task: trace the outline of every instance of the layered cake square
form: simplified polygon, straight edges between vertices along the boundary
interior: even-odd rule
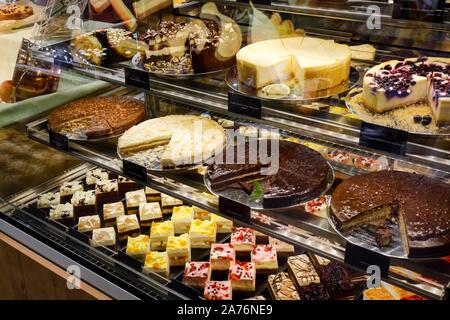
[[[163,220],[162,219],[162,213],[159,202],[152,202],[148,203],[140,203],[139,206],[139,215],[140,223],[142,227],[150,227],[153,221]]]
[[[270,245],[256,245],[251,253],[251,261],[255,263],[256,269],[260,273],[276,273],[278,270],[278,266],[277,253],[274,247]]]
[[[107,180],[109,179],[109,175],[107,171],[101,168],[97,168],[92,170],[91,170],[86,173],[86,185],[88,190],[95,190],[96,184],[98,180]]]
[[[177,206],[173,208],[173,213],[171,219],[172,223],[173,222],[175,234],[177,234],[188,233],[189,231],[190,226],[194,216],[194,211],[192,207],[186,206]]]
[[[228,278],[231,281],[232,289],[236,291],[255,291],[256,271],[255,264],[252,262],[242,262],[236,261],[231,264],[229,271]]]
[[[126,215],[120,216],[116,218],[117,228],[119,241],[126,241],[128,237],[134,237],[139,235],[141,230],[140,229],[139,221],[138,220],[137,215],[133,214],[134,215]]]
[[[64,204],[59,204],[55,207],[51,209],[50,210],[49,215],[49,219],[52,220],[56,221],[69,227],[73,225],[74,221],[74,209],[72,204],[70,203],[66,203]]]
[[[90,190],[88,191],[78,191],[74,193],[72,197],[71,202],[74,208],[74,214],[76,219],[83,216],[93,215],[96,214],[96,196],[94,190]]]
[[[182,201],[178,199],[162,193],[161,196],[161,206],[163,214],[171,214],[175,206],[179,206],[183,205],[183,202]]]
[[[191,222],[189,231],[189,235],[192,248],[210,248],[211,244],[216,243],[216,223],[209,221],[196,219]]]
[[[278,257],[286,257],[291,255],[294,253],[295,249],[293,245],[287,243],[275,238],[271,237],[269,237],[269,244],[270,244],[274,247],[275,247],[277,254]]]
[[[206,300],[232,300],[232,289],[231,282],[229,281],[207,281],[205,284],[204,295],[203,295]]]
[[[63,203],[70,202],[71,199],[74,193],[78,191],[84,191],[84,188],[82,182],[78,181],[73,181],[75,182],[64,182],[59,191],[60,195],[60,202]]]
[[[114,250],[116,249],[116,232],[114,228],[112,227],[105,227],[107,228],[103,228],[95,229],[93,230],[92,235],[91,245],[94,247],[104,246]]]
[[[146,254],[143,270],[144,273],[147,274],[151,273],[151,272],[159,274],[165,278],[169,278],[170,274],[170,268],[168,256],[167,252],[150,251]]]
[[[207,280],[209,279],[209,262],[186,262],[183,277],[183,283],[194,288],[203,289]]]
[[[100,207],[107,203],[112,203],[120,201],[118,185],[118,183],[116,179],[111,179],[109,180],[98,180],[96,183],[95,191],[97,198],[97,205]]]
[[[194,212],[194,219],[206,220],[210,220],[211,214],[211,213],[205,210],[195,206],[193,206]]]
[[[94,229],[97,229],[101,227],[101,223],[100,216],[96,215],[91,215],[93,216],[84,216],[79,218],[78,223],[78,231],[83,233],[87,233],[91,234]]]
[[[120,196],[120,197],[124,197],[127,192],[139,190],[140,188],[139,184],[125,177],[121,176],[119,176],[118,179],[118,189]]]
[[[138,214],[139,210],[139,204],[144,203],[146,203],[146,197],[145,193],[143,189],[139,189],[141,190],[132,191],[128,192],[125,194],[127,214]]]
[[[184,266],[186,263],[191,261],[191,254],[189,236],[188,234],[183,234],[179,236],[169,236],[168,239],[166,248],[169,258],[170,266]]]
[[[230,244],[212,244],[210,252],[210,264],[212,270],[219,270],[223,271],[225,270],[229,270],[230,266],[236,259],[235,255],[235,251]]]
[[[293,282],[289,276],[289,273],[281,272],[273,275],[269,275],[268,279],[269,289],[271,296],[276,300],[301,300],[298,292]]]
[[[255,245],[256,240],[255,237],[254,230],[250,228],[246,228],[238,227],[240,228],[235,228],[232,234],[231,233],[231,238],[230,243],[236,252],[237,254],[242,253],[248,253],[252,251]]]
[[[171,221],[166,221],[162,222],[152,222],[150,232],[150,240],[151,250],[165,250],[167,245],[168,237],[174,235],[174,230],[173,225]]]
[[[233,228],[233,221],[222,217],[216,214],[213,214],[212,212],[210,220],[213,222],[215,222],[217,226],[217,233],[231,233]]]
[[[125,209],[123,204],[120,200],[119,202],[109,203],[103,205],[103,217],[104,225],[107,226],[112,226],[116,225],[117,217],[125,215]]]
[[[48,214],[50,209],[60,204],[60,196],[59,192],[54,193],[50,192],[43,194],[38,198],[37,207],[42,210],[43,210]]]
[[[146,255],[150,250],[150,240],[149,236],[145,235],[140,235],[136,237],[128,237],[126,249],[126,254],[127,254],[138,260],[142,260],[143,261],[145,259]]]
[[[149,187],[145,187],[145,193],[147,202],[160,202],[161,200],[161,192],[158,191]]]

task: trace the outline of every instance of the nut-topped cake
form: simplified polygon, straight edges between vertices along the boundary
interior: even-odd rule
[[[425,176],[413,173],[396,171],[380,171],[352,177],[339,184],[333,193],[331,203],[332,217],[339,228],[344,232],[355,229],[373,221],[383,221],[393,216],[398,216],[398,222],[401,236],[409,257],[432,255],[447,252],[450,245],[450,184]]]

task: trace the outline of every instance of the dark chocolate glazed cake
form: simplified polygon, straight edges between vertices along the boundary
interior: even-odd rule
[[[313,199],[323,193],[327,186],[331,169],[324,158],[317,152],[305,146],[284,140],[260,140],[259,142],[267,145],[269,158],[275,154],[270,147],[278,145],[278,170],[266,175],[261,172],[275,163],[266,163],[259,155],[259,150],[249,142],[245,142],[245,155],[240,155],[238,146],[229,147],[215,158],[224,159],[227,152],[234,153],[234,163],[221,163],[217,161],[208,167],[207,175],[213,190],[218,191],[229,188],[238,187],[245,189],[254,179],[262,185],[264,207],[271,208],[285,206]],[[250,154],[256,155],[253,160]]]
[[[352,177],[346,180],[337,187],[332,195],[331,206],[333,220],[342,231],[352,230],[373,221],[387,219],[398,213],[398,221],[405,248],[408,252],[409,257],[418,257],[443,253],[450,248],[450,185],[444,182],[418,174],[396,171],[381,171]]]

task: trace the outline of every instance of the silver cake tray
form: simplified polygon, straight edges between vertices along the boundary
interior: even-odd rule
[[[270,96],[264,93],[262,89],[257,90],[239,81],[236,67],[229,70],[226,76],[225,81],[231,89],[239,93],[250,96],[259,98],[265,100],[277,101],[289,103],[307,103],[327,98],[347,92],[358,85],[360,78],[360,74],[354,67],[350,67],[349,76],[348,80],[334,87],[327,89],[316,91],[311,91],[301,92],[296,89],[291,89],[290,95],[282,96]],[[292,86],[292,80],[288,80],[281,83]]]
[[[327,184],[319,195],[312,196],[311,198],[296,202],[297,201],[291,201],[288,205],[289,199],[288,201],[284,200],[280,202],[280,206],[268,207],[263,205],[262,198],[258,200],[254,201],[245,191],[240,188],[230,188],[219,191],[214,191],[212,187],[211,188],[211,183],[208,177],[208,171],[203,175],[205,185],[209,192],[217,197],[221,196],[227,198],[245,205],[249,207],[254,210],[279,209],[284,209],[291,208],[303,205],[312,200],[326,194],[333,184],[335,177],[334,171],[332,166],[327,162],[329,169],[327,179]]]

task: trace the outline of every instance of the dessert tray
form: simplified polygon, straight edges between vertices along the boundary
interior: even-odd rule
[[[279,84],[270,85],[258,90],[246,85],[238,80],[237,68],[231,68],[226,75],[225,81],[230,88],[235,91],[242,94],[268,100],[276,100],[282,102],[292,103],[305,102],[310,102],[326,98],[344,93],[356,87],[360,79],[359,72],[354,67],[350,67],[349,79],[337,86],[325,90],[301,92],[300,90],[295,88],[297,84],[292,80],[286,80]],[[281,91],[286,90],[285,92],[280,94],[279,90],[277,94],[268,94],[266,89],[270,86],[275,86],[280,85]]]

